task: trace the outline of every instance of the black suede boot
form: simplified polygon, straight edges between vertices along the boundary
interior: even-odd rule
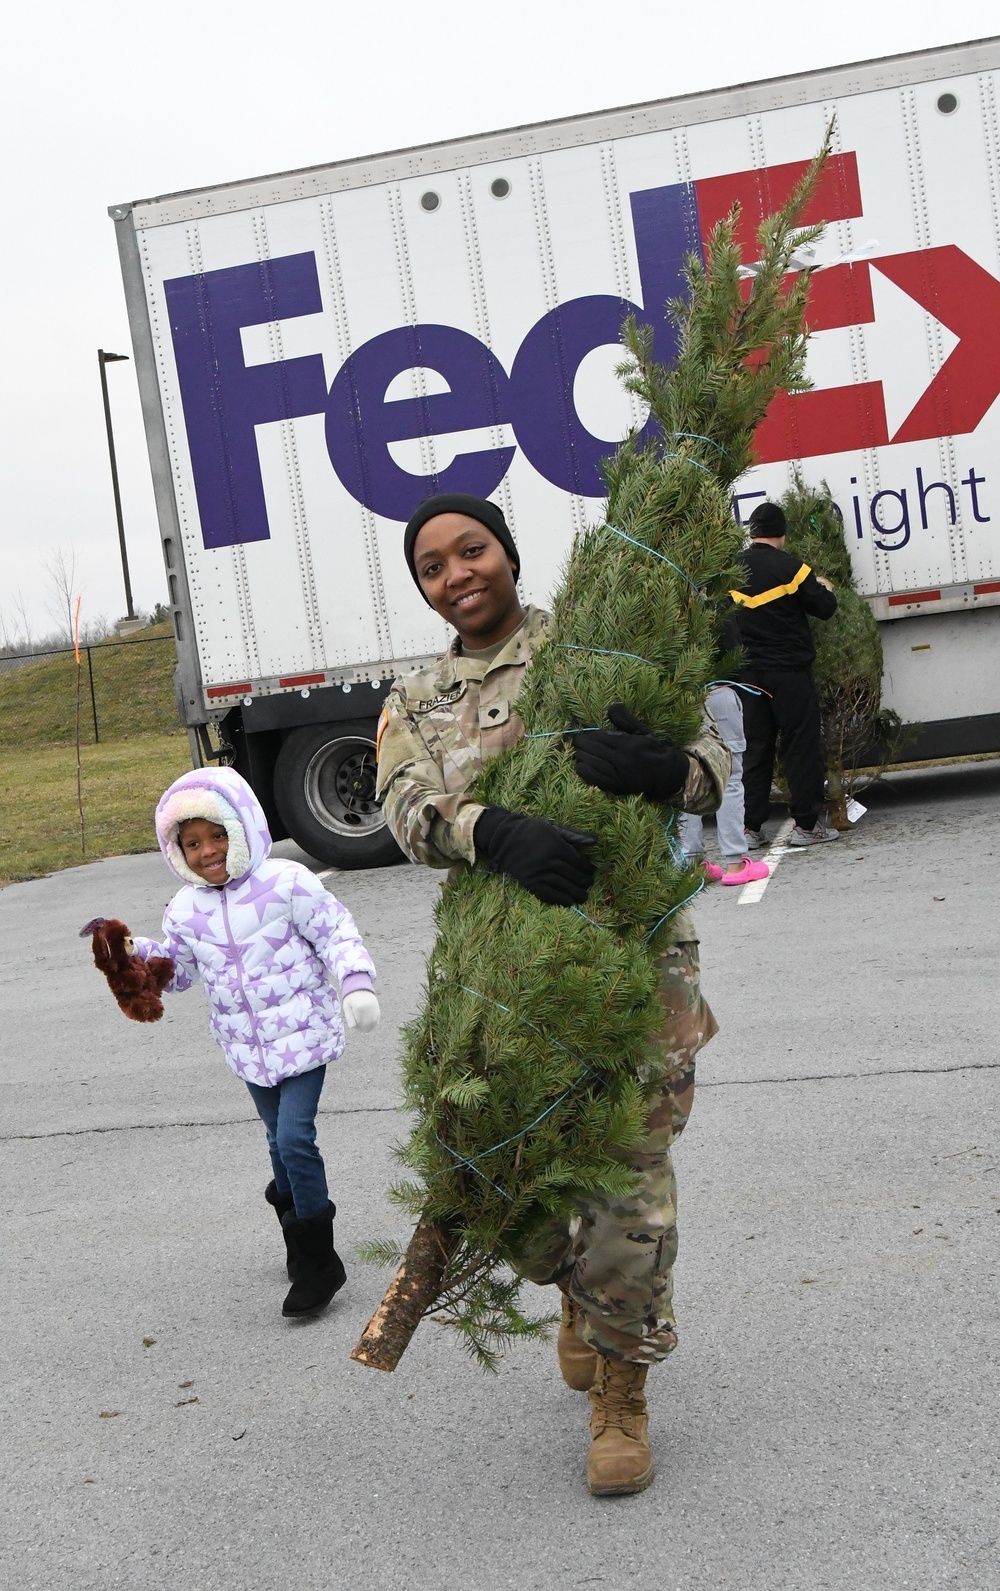
[[[279,1194],[276,1187],[276,1182],[272,1179],[265,1189],[264,1198],[274,1209],[285,1240],[286,1252],[286,1270],[289,1281],[294,1281],[296,1276],[296,1254],[291,1240],[284,1226],[284,1216],[289,1213],[294,1214],[294,1200],[291,1193]]]
[[[284,1316],[299,1316],[323,1309],[347,1280],[345,1268],[333,1245],[333,1221],[336,1211],[335,1206],[330,1202],[326,1210],[314,1216],[299,1219],[293,1212],[285,1214],[282,1223],[287,1241],[295,1256],[296,1272],[293,1284],[284,1301],[282,1312]]]

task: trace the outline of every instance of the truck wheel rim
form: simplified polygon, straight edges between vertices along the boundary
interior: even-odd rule
[[[375,745],[370,741],[352,735],[327,744],[312,756],[305,772],[304,791],[310,812],[321,826],[334,832],[355,838],[381,830],[384,826],[382,811],[375,799],[377,762]]]

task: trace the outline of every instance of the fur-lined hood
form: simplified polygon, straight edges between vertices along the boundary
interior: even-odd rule
[[[263,862],[269,855],[272,843],[263,810],[249,784],[233,769],[222,767],[191,770],[173,782],[161,798],[156,808],[155,827],[160,849],[169,867],[185,883],[212,889],[186,864],[178,840],[179,825],[189,819],[199,817],[225,826],[229,841],[227,864],[230,883],[236,883]]]

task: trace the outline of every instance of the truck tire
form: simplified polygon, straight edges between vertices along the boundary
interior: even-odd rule
[[[375,721],[312,725],[290,731],[276,759],[273,785],[276,807],[291,836],[310,856],[342,869],[363,869],[391,865],[404,859],[375,800],[376,768]]]

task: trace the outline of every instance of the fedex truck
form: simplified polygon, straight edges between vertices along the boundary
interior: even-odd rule
[[[375,800],[374,731],[392,677],[441,653],[445,629],[411,582],[401,553],[402,525],[422,498],[452,489],[496,499],[522,549],[524,597],[546,603],[574,533],[601,514],[600,461],[644,415],[614,377],[622,319],[631,312],[654,328],[656,355],[669,361],[675,337],[663,305],[683,289],[683,262],[739,200],[744,257],[752,266],[756,225],[788,195],[836,114],[836,148],[808,218],[827,220],[809,300],[811,392],[775,401],[757,437],[758,466],[736,486],[732,510],[741,521],[763,497],[781,494],[798,468],[810,482],[826,481],[842,515],[859,582],[883,628],[886,704],[919,728],[916,757],[1000,750],[1000,40],[992,39],[113,206],[139,378],[178,653],[177,698],[196,758],[218,755],[208,725],[258,792],[276,834],[341,867],[378,865],[397,856]]]

